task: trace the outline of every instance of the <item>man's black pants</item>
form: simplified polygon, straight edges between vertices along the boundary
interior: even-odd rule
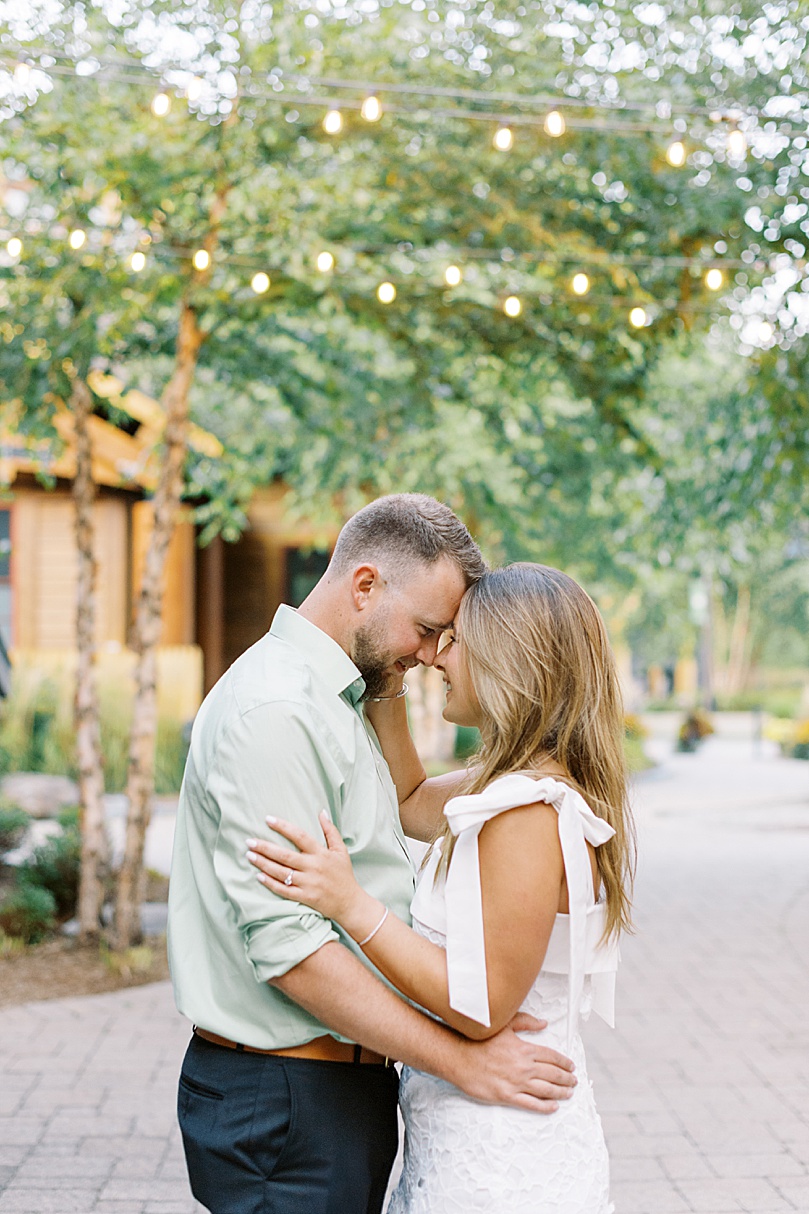
[[[192,1191],[196,1199],[214,1214],[380,1214],[397,1148],[398,1132],[397,1115],[398,1075],[392,1067],[293,1058],[234,1051],[193,1036],[186,1053],[179,1084],[178,1111]]]

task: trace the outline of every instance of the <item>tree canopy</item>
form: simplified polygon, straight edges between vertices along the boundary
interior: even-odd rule
[[[202,421],[227,441],[225,462],[190,459],[185,473],[208,530],[236,534],[253,484],[282,474],[311,513],[348,510],[368,495],[398,487],[435,491],[475,519],[503,555],[542,555],[627,585],[667,547],[685,562],[695,534],[756,518],[760,500],[787,520],[806,484],[806,278],[803,268],[809,210],[806,4],[712,6],[696,0],[643,4],[386,2],[344,5],[203,0],[183,5],[125,0],[120,3],[33,5],[2,34],[6,79],[2,118],[6,240],[22,242],[3,257],[0,381],[5,398],[25,402],[21,424],[33,424],[52,394],[67,396],[67,372],[110,366],[157,395],[170,376],[182,307],[191,308],[202,334],[191,404]],[[720,367],[715,389],[689,410],[685,341],[695,362]],[[720,361],[701,343],[717,329],[727,334]],[[660,369],[677,366],[666,409]],[[382,116],[367,122],[359,108],[373,94]],[[327,111],[339,112],[340,131],[323,130]],[[381,282],[396,288],[392,303],[379,300]],[[721,274],[718,291],[705,282],[709,267]],[[588,279],[583,295],[573,289],[574,274]]]

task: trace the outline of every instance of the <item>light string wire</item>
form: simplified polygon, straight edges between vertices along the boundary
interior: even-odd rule
[[[711,124],[728,124],[735,130],[742,118],[758,118],[757,110],[735,106],[701,107],[663,103],[668,114],[657,114],[654,122],[620,122],[600,117],[581,118],[569,112],[578,109],[602,110],[609,113],[657,111],[661,103],[599,100],[595,101],[558,94],[527,95],[411,85],[407,83],[356,81],[295,75],[286,78],[290,84],[299,86],[297,92],[265,90],[242,81],[239,102],[269,102],[274,104],[361,111],[367,98],[382,93],[418,98],[472,101],[477,108],[392,105],[385,103],[386,113],[472,122],[498,123],[503,126],[546,127],[547,116],[482,108],[493,101],[520,107],[549,109],[556,115],[565,112],[563,128],[631,135],[641,133],[681,135],[682,120],[672,116],[685,114],[705,119]],[[203,84],[209,83],[186,66],[164,65],[158,70],[136,61],[114,60],[88,54],[87,61],[99,66],[84,75],[77,74],[75,58],[50,50],[42,55],[52,62],[45,64],[0,53],[0,63],[11,73],[20,68],[87,81],[100,76],[126,83],[172,90],[181,95],[187,86],[171,81],[172,76],[188,77]],[[356,98],[337,97],[312,93],[313,84],[328,90],[352,90],[361,95]],[[778,120],[779,133],[793,134],[792,123],[785,117]],[[282,84],[279,76],[267,75]],[[225,94],[221,100],[233,100]]]
[[[601,308],[605,306],[629,313],[632,328],[645,328],[662,314],[713,315],[727,305],[726,297],[718,296],[716,305],[710,307],[692,300],[674,296],[652,299],[636,288],[626,295],[593,291],[588,278],[585,290],[577,291],[570,283],[565,298],[569,304],[579,304],[581,315],[587,306]],[[138,275],[146,266],[148,256],[158,260],[191,261],[200,279],[221,264],[253,269],[261,265],[250,284],[256,296],[265,294],[272,285],[271,273],[293,281],[299,281],[293,273],[278,265],[271,265],[254,257],[217,252],[215,256],[196,265],[196,259],[204,250],[149,243],[129,255],[129,260],[139,256],[143,259],[132,272]],[[453,290],[451,302],[504,312],[514,320],[536,301],[543,307],[547,289],[515,286],[499,288],[489,286],[489,290],[500,303],[493,305],[491,301],[464,295]],[[393,274],[376,287],[376,297],[380,303],[389,304],[398,298],[401,288],[407,301],[419,301],[434,297],[436,290],[448,292],[449,284],[438,287],[419,276],[412,278]],[[699,263],[701,269],[742,267],[760,272],[766,267],[760,262],[752,264],[735,259],[731,262]],[[77,254],[86,245],[86,232],[82,229],[73,229],[68,242]],[[368,294],[369,286],[367,278],[352,287],[359,294]],[[551,264],[581,264],[580,259],[558,257]],[[695,264],[695,259],[675,258],[679,267]],[[107,253],[118,262],[125,260],[108,248]],[[78,233],[83,239],[77,245],[73,239]],[[391,281],[391,277],[398,280],[398,288]],[[333,261],[325,278],[335,266]],[[725,284],[723,279],[713,290]],[[343,278],[347,288],[352,285]],[[459,286],[462,278],[452,286]]]
[[[238,98],[243,104],[264,100],[287,106],[335,107],[323,122],[328,134],[338,134],[342,126],[341,109],[360,110],[365,118],[368,98],[380,93],[481,102],[495,100],[523,106],[608,108],[617,113],[622,110],[647,111],[653,104],[615,103],[606,105],[560,95],[481,94],[472,90],[424,87],[402,83],[357,81],[296,75],[286,79],[301,90],[317,85],[363,93],[363,99],[296,94],[281,96],[282,90],[263,93],[248,85]],[[482,109],[406,107],[386,104],[384,112],[501,124],[497,135],[507,134],[507,141],[494,144],[502,150],[511,149],[511,126],[544,126],[547,134],[562,135],[568,127],[630,134],[661,131],[665,118],[654,123],[614,123],[601,119],[562,118],[557,110],[544,117],[521,113],[497,113]],[[761,273],[779,259],[789,258],[790,265],[803,269],[803,262],[784,252],[765,260],[750,254],[747,258],[729,259],[700,256],[613,254],[606,258],[597,252],[590,255],[590,270],[603,271],[614,265],[627,268],[647,266],[661,270],[668,266],[702,271],[709,290],[718,291],[724,284],[724,271],[735,269]],[[483,249],[467,247],[415,249],[401,246],[347,246],[354,256],[374,256],[407,253],[424,262],[426,256],[455,261],[484,260],[499,267],[517,260],[552,265],[581,265],[584,258],[539,252]],[[10,66],[8,58],[0,55],[0,63],[12,70],[40,68],[43,72],[80,79],[102,76],[154,89],[157,72],[139,61],[105,60],[90,56],[96,70],[80,77],[73,57],[49,52],[47,65],[16,59]],[[740,110],[711,111],[701,107],[667,106],[668,112],[707,116],[712,123],[732,123],[731,137],[736,137],[737,160],[746,154],[747,146],[737,124],[744,115]],[[179,74],[202,86],[206,83],[187,68],[164,66],[159,73],[162,91],[169,89],[192,102],[189,86],[169,81],[169,76]],[[147,246],[150,253],[162,257],[191,258],[197,272],[207,272],[211,261],[201,249],[193,253],[156,244]],[[573,295],[594,305],[619,298],[628,307],[626,297],[590,294],[591,281],[581,270],[570,284]],[[714,308],[700,309],[689,300],[645,302],[661,310],[676,306],[681,310],[715,312]],[[258,259],[218,253],[216,263],[257,267]],[[388,280],[377,287],[377,298],[386,305],[396,299],[396,288]],[[271,283],[265,269],[254,274],[251,285],[257,294],[266,293]],[[445,286],[458,287],[464,276],[459,266],[450,265],[445,268]],[[141,247],[128,257],[134,273],[146,268],[146,249]],[[504,311],[515,318],[522,311],[522,300],[513,294],[505,300]],[[336,267],[333,253],[323,251],[318,258],[318,270],[330,272]],[[77,228],[69,236],[71,246],[77,253],[86,242],[86,231]],[[6,247],[13,260],[22,256],[23,243],[19,237],[11,237]],[[683,119],[666,122],[666,129],[680,139],[685,135]],[[160,110],[153,108],[156,115],[165,116],[171,106],[166,92],[160,91]],[[669,162],[674,168],[684,167],[686,156]],[[557,119],[557,130],[549,131],[549,117]],[[330,131],[326,122],[337,113],[338,119]],[[377,102],[376,119],[382,116],[382,106]],[[278,80],[278,76],[268,72],[268,78]],[[682,143],[672,145],[682,151]]]

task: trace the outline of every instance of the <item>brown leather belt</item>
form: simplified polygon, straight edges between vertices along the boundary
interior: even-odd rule
[[[262,1049],[241,1044],[201,1028],[194,1026],[193,1031],[195,1035],[213,1044],[238,1051],[255,1054],[347,1063],[392,1066],[394,1061],[366,1047],[338,1041],[327,1034],[299,1046],[275,1049]]]

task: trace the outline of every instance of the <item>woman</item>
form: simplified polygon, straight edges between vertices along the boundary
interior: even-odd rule
[[[579,1018],[595,1006],[611,1023],[618,935],[628,927],[632,848],[623,753],[623,717],[615,667],[603,623],[591,599],[569,576],[547,567],[520,563],[488,574],[466,592],[452,636],[435,661],[447,685],[446,720],[481,730],[482,747],[469,773],[426,779],[410,740],[402,698],[379,700],[368,709],[399,792],[403,827],[413,838],[433,838],[413,900],[411,930],[356,885],[343,839],[323,815],[326,850],[291,825],[269,818],[268,823],[300,849],[249,840],[259,878],[275,893],[306,903],[340,924],[373,963],[403,994],[471,1038],[496,1033],[521,1009],[549,1023],[540,1040],[573,1058],[579,1082],[574,1095],[547,1118],[519,1109],[480,1105],[440,1079],[404,1068],[400,1100],[406,1129],[404,1171],[389,1214],[610,1214],[608,1159],[578,1031]]]

